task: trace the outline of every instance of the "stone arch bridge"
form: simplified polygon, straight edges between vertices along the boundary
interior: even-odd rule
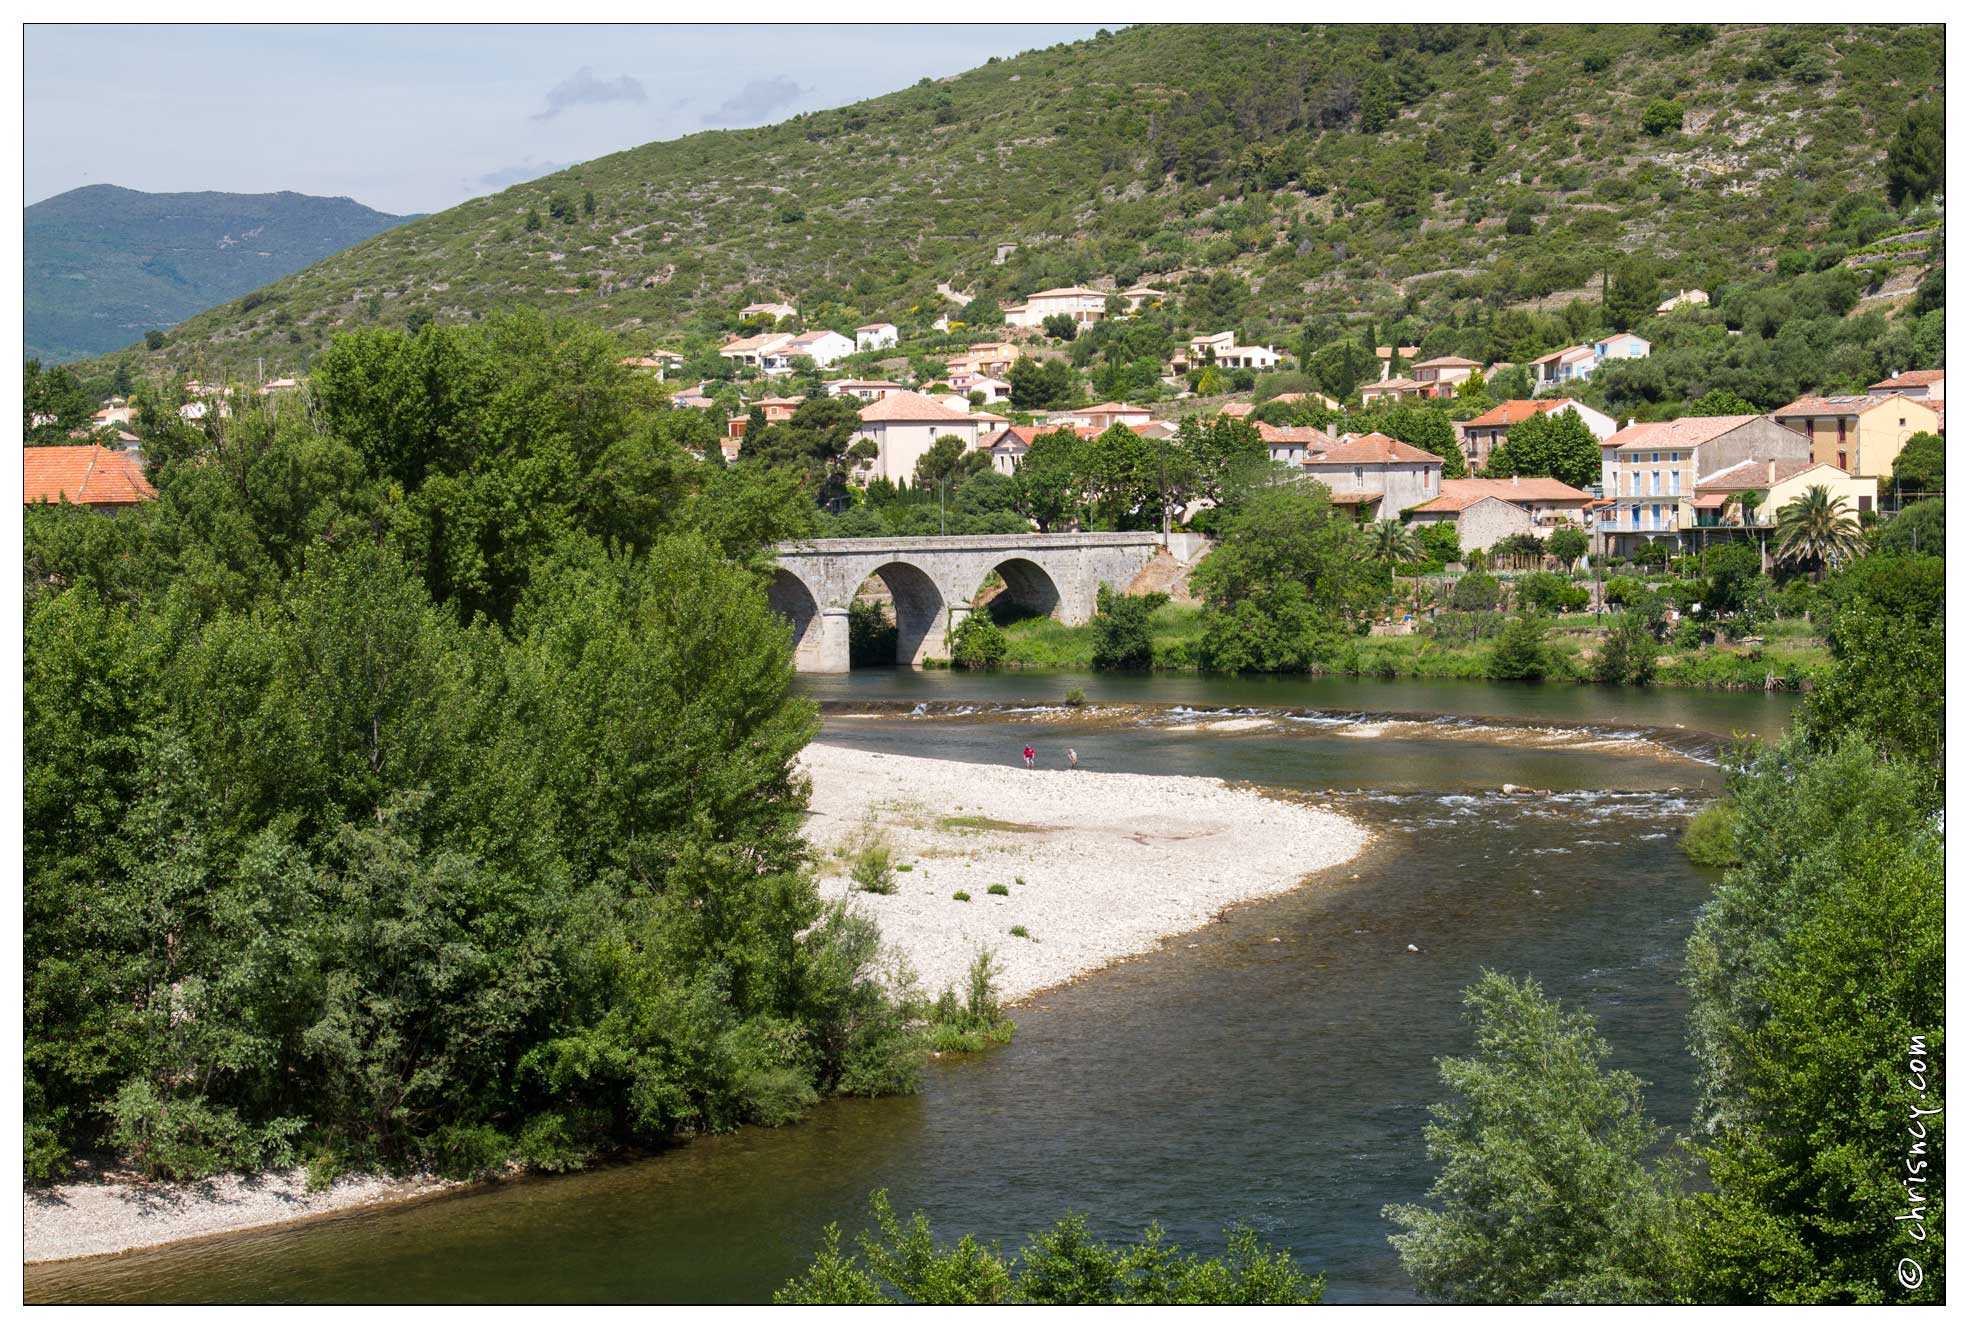
[[[776,547],[778,565],[768,590],[771,607],[795,626],[795,667],[802,672],[846,672],[850,667],[848,609],[865,580],[879,577],[893,597],[897,627],[897,663],[919,665],[927,658],[946,654],[945,636],[966,619],[985,580],[995,571],[1015,604],[1073,625],[1092,618],[1101,582],[1122,591],[1155,556],[1163,541],[1155,532],[1094,532],[1090,533],[835,539],[783,543]]]

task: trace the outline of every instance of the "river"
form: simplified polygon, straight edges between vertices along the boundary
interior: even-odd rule
[[[1328,1302],[1412,1300],[1379,1211],[1387,1202],[1419,1199],[1432,1178],[1420,1132],[1440,1091],[1432,1059],[1467,1050],[1459,993],[1486,967],[1529,976],[1596,1015],[1620,1065],[1649,1081],[1648,1106],[1662,1124],[1681,1126],[1693,1105],[1678,974],[1683,943],[1713,880],[1682,857],[1675,840],[1688,814],[1716,789],[1715,753],[1732,734],[1777,735],[1793,699],[1765,694],[1418,681],[1221,679],[1022,672],[983,676],[880,670],[802,682],[824,707],[827,741],[961,761],[1006,762],[1029,740],[1049,766],[1070,743],[1091,769],[1206,774],[1325,797],[1378,832],[1369,852],[1289,895],[1232,909],[1220,923],[1019,1008],[1017,1037],[1005,1049],[932,1067],[917,1097],[823,1104],[799,1126],[702,1139],[641,1161],[135,1254],[26,1268],[29,1301],[404,1302],[745,1302],[762,1300],[806,1263],[828,1221],[859,1231],[869,1191],[885,1186],[899,1210],[923,1209],[946,1239],[970,1231],[1011,1248],[1070,1209],[1087,1212],[1098,1235],[1125,1240],[1154,1220],[1181,1244],[1218,1250],[1226,1224],[1243,1221],[1326,1277]],[[1087,692],[1092,714],[1050,711],[1073,686]],[[1209,728],[1219,711],[1269,722],[1233,731]],[[1548,792],[1506,797],[1504,782]]]

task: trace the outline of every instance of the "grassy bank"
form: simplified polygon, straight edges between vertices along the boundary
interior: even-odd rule
[[[1794,690],[1806,685],[1828,662],[1827,650],[1805,619],[1772,623],[1754,640],[1680,647],[1665,642],[1657,659],[1656,685],[1731,689],[1764,689],[1770,679],[1781,689]],[[1461,641],[1417,635],[1356,638],[1322,666],[1324,673],[1366,677],[1495,679],[1491,640]],[[1091,670],[1094,646],[1092,625],[1070,627],[1052,619],[1028,619],[1005,626],[1009,666]],[[1548,638],[1553,680],[1586,680],[1605,631],[1591,614],[1558,618]],[[1157,668],[1192,668],[1202,629],[1198,607],[1170,604],[1157,611],[1152,620]]]

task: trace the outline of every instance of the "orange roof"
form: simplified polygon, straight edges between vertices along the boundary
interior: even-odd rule
[[[1704,417],[1682,417],[1672,421],[1631,424],[1603,441],[1601,447],[1642,449],[1694,447],[1764,417],[1753,415],[1732,415]]]
[[[1423,386],[1420,382],[1405,376],[1397,376],[1364,386],[1361,390],[1364,395],[1370,393],[1417,389]]]
[[[1073,412],[1075,414],[1111,414],[1115,413],[1148,414],[1148,408],[1124,403],[1106,402]]]
[[[1219,414],[1233,418],[1242,418],[1250,415],[1257,408],[1251,403],[1241,402],[1227,403],[1221,410]]]
[[[128,505],[156,498],[155,490],[145,478],[141,461],[129,452],[118,452],[96,445],[23,447],[23,486],[25,503],[66,501],[77,505]]]
[[[1524,399],[1513,399],[1505,402],[1468,421],[1465,428],[1484,427],[1509,427],[1528,419],[1535,414],[1562,408],[1573,404],[1567,399],[1550,399],[1539,401]]]
[[[1903,386],[1928,386],[1944,381],[1945,370],[1917,370],[1903,372],[1896,377],[1891,377],[1869,386],[1869,390],[1891,389]]]
[[[1310,446],[1331,448],[1338,446],[1338,439],[1314,426],[1274,426],[1258,421],[1256,428],[1262,440],[1268,444],[1285,443],[1302,443]]]
[[[1307,459],[1306,465],[1383,463],[1392,462],[1424,462],[1442,465],[1444,460],[1434,453],[1423,450],[1375,432]]]
[[[976,423],[970,416],[954,410],[933,398],[911,391],[892,391],[868,404],[859,413],[862,420],[869,423],[892,422],[955,422]]]
[[[1888,404],[1890,398],[1865,395],[1843,395],[1839,396],[1804,396],[1772,413],[1773,417],[1831,415],[1856,415]]]
[[[1514,503],[1543,502],[1583,506],[1590,501],[1590,494],[1551,478],[1541,477],[1523,477],[1516,479],[1450,479],[1442,481],[1442,495],[1414,509],[1423,512],[1458,512],[1488,497]]]
[[[1033,293],[1027,297],[1028,300],[1045,297],[1086,296],[1105,297],[1106,293],[1088,288],[1074,287],[1054,288]]]
[[[1815,463],[1808,459],[1794,460],[1757,459],[1753,458],[1704,477],[1698,477],[1695,487],[1698,492],[1711,491],[1733,492],[1746,489],[1767,487],[1814,468]]]
[[[1434,367],[1458,367],[1481,368],[1481,362],[1455,356],[1442,356],[1419,362],[1413,368]]]

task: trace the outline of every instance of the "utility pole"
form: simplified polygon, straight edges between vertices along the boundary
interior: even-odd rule
[[[1166,437],[1160,441],[1159,454],[1159,490],[1162,521],[1162,545],[1166,550],[1170,544],[1171,526],[1169,507],[1167,500],[1166,469],[1168,441]]]

